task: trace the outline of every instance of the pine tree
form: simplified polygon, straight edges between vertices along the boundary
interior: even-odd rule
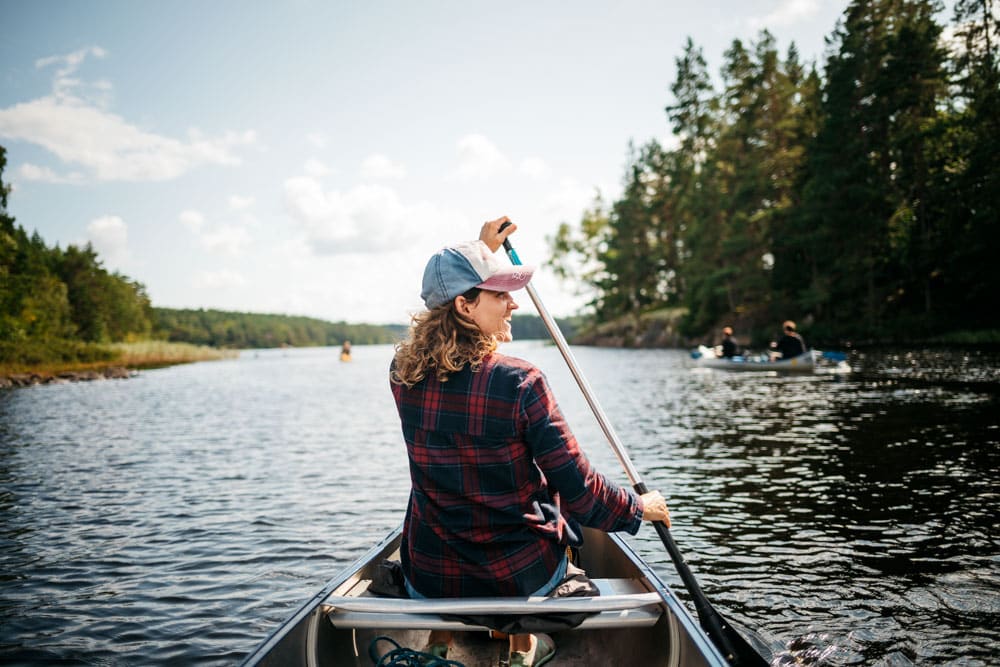
[[[684,326],[687,331],[703,331],[726,306],[724,290],[720,290],[717,272],[722,223],[718,206],[718,183],[711,156],[715,150],[718,131],[718,100],[711,83],[703,53],[689,38],[680,57],[676,59],[676,78],[671,88],[676,102],[665,109],[679,143],[671,162],[669,207],[678,233],[678,290],[689,310]],[[669,206],[665,200],[660,206]]]
[[[816,233],[797,240],[813,244],[812,251],[786,245],[776,262],[794,261],[797,255],[812,253],[818,268],[810,283],[796,288],[800,304],[838,327],[874,336],[884,333],[889,319],[903,311],[912,276],[906,266],[920,242],[929,243],[930,234],[920,230],[932,224],[922,207],[926,197],[926,168],[923,161],[927,125],[934,122],[940,87],[941,54],[935,46],[939,29],[933,22],[934,4],[921,0],[857,0],[850,5],[834,36],[834,49],[827,61],[822,124],[810,151],[810,180],[806,183],[797,227],[815,226]]]
[[[1000,319],[995,308],[983,307],[993,301],[1000,287],[1000,278],[995,268],[996,249],[1000,246],[1000,106],[1000,17],[995,0],[958,0],[954,7],[955,36],[959,43],[951,62],[956,107],[948,143],[942,151],[948,160],[943,169],[943,185],[951,186],[942,193],[947,228],[942,231],[943,241],[950,243],[941,267],[941,280],[944,284],[944,302],[953,306],[946,314],[964,326],[997,327]]]

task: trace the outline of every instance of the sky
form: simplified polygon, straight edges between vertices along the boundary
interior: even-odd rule
[[[7,149],[8,213],[51,246],[92,243],[105,266],[145,285],[154,306],[300,315],[356,323],[404,323],[423,307],[418,294],[427,257],[445,245],[476,238],[483,222],[506,215],[519,225],[511,240],[525,264],[540,265],[533,279],[537,292],[553,316],[577,313],[587,299],[576,286],[559,281],[548,267],[549,240],[562,222],[576,225],[598,192],[608,202],[619,196],[630,143],[674,142],[664,110],[686,38],[701,47],[715,77],[733,39],[750,43],[767,27],[783,53],[794,40],[803,60],[822,64],[825,47],[847,0],[752,0],[560,2],[391,1],[81,0],[0,0],[0,144]],[[515,293],[525,312],[532,312],[529,298]]]

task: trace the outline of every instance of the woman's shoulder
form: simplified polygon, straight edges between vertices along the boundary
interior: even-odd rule
[[[488,370],[491,374],[501,374],[515,376],[525,379],[541,376],[543,375],[540,369],[532,363],[522,359],[502,354],[498,352],[493,352],[484,359],[483,367]]]

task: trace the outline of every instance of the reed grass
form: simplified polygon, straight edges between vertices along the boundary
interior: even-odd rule
[[[25,346],[22,354],[11,353],[0,359],[0,378],[26,374],[49,377],[65,373],[101,370],[116,367],[139,369],[157,368],[178,364],[234,358],[238,356],[238,351],[184,343],[174,343],[162,341],[140,341],[106,344],[102,345],[75,343],[76,347],[68,346],[64,341],[50,342],[46,345],[40,344]]]
[[[238,357],[238,350],[222,349],[185,343],[158,341],[131,342],[115,343],[108,346],[117,353],[115,363],[133,368],[152,368],[184,363],[219,360]]]

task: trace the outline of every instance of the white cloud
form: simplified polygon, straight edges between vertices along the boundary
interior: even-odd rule
[[[223,225],[212,230],[199,233],[199,241],[202,246],[210,251],[234,256],[242,254],[251,241],[251,237],[245,228],[232,225]]]
[[[231,210],[238,211],[245,210],[252,207],[255,202],[254,197],[245,197],[238,195],[231,195],[229,198],[229,206]]]
[[[28,163],[21,164],[16,172],[19,177],[27,181],[32,181],[54,183],[79,183],[83,181],[82,173],[77,172],[73,172],[63,175],[58,174],[48,167],[44,167]]]
[[[752,17],[748,19],[749,25],[756,30],[794,25],[811,18],[817,14],[821,8],[819,0],[782,0],[775,10],[763,17]]]
[[[205,220],[204,216],[201,212],[194,210],[184,210],[178,217],[179,221],[190,230],[196,233],[200,231],[203,228]]]
[[[323,178],[333,173],[332,169],[322,162],[316,159],[308,159],[304,166],[304,171],[307,175],[317,179]]]
[[[326,148],[329,142],[328,138],[324,133],[318,132],[314,132],[306,134],[306,141],[315,148],[320,149]]]
[[[457,147],[459,164],[454,176],[461,181],[486,180],[492,176],[511,170],[511,164],[509,160],[492,141],[480,134],[470,134],[459,140]]]
[[[243,275],[234,271],[224,269],[216,271],[201,271],[196,273],[192,279],[192,285],[198,289],[223,289],[244,286],[247,281]]]
[[[217,137],[206,137],[193,129],[186,140],[163,136],[141,129],[103,108],[102,102],[84,99],[84,90],[91,88],[106,96],[112,85],[105,80],[89,86],[73,76],[88,55],[103,57],[106,53],[97,46],[62,56],[52,56],[35,61],[38,68],[57,65],[51,95],[0,109],[0,138],[33,143],[47,149],[65,164],[79,166],[97,181],[159,181],[173,179],[188,171],[205,164],[234,165],[241,163],[235,148],[256,143],[255,132],[229,132]],[[69,180],[50,170],[46,173],[35,171],[34,175],[56,180]]]
[[[107,54],[106,50],[97,46],[82,49],[72,53],[63,55],[50,56],[38,59],[34,62],[37,68],[43,68],[55,64],[61,64],[62,66],[57,73],[59,77],[64,77],[75,72],[88,55],[92,55],[99,58],[104,58]]]
[[[129,256],[127,232],[127,226],[121,217],[109,215],[97,218],[90,222],[87,227],[88,239],[110,267],[121,267],[123,263],[127,261]]]
[[[400,179],[406,176],[406,167],[400,163],[394,162],[387,157],[381,154],[374,154],[365,159],[361,168],[361,174],[363,179],[378,180]]]
[[[539,181],[547,179],[551,174],[551,170],[545,161],[537,157],[529,157],[522,161],[520,167],[520,171],[531,178]]]
[[[427,203],[404,204],[393,189],[380,185],[362,185],[346,191],[332,190],[326,192],[318,181],[306,176],[288,178],[284,184],[284,198],[286,209],[303,231],[307,245],[317,254],[370,253],[404,247],[429,230],[447,229],[449,222],[454,223],[454,216],[442,212]]]
[[[195,132],[187,142],[143,131],[116,115],[104,111],[74,98],[64,100],[53,97],[46,97],[0,110],[0,136],[9,139],[26,141],[42,146],[60,158],[64,163],[82,166],[98,181],[160,181],[173,179],[203,164],[235,165],[241,162],[232,149],[255,143],[256,138],[253,132],[231,133],[215,138],[202,138]]]
[[[84,82],[72,77],[89,55],[98,58],[105,58],[107,53],[103,48],[95,46],[78,50],[69,54],[50,56],[36,60],[35,65],[38,70],[54,65],[57,67],[53,81],[53,93],[57,98],[64,99],[72,95],[79,89],[86,89]],[[105,93],[111,91],[111,84],[106,81],[99,81],[93,86],[97,91]]]
[[[199,211],[190,209],[182,212],[178,217],[179,221],[193,233],[201,247],[213,253],[235,256],[242,255],[253,240],[245,227],[230,224],[208,227],[205,216]]]
[[[542,211],[543,217],[556,223],[565,222],[575,225],[580,221],[583,211],[591,206],[596,192],[593,186],[584,185],[572,179],[563,179],[559,184],[559,188],[544,197],[542,203]]]

